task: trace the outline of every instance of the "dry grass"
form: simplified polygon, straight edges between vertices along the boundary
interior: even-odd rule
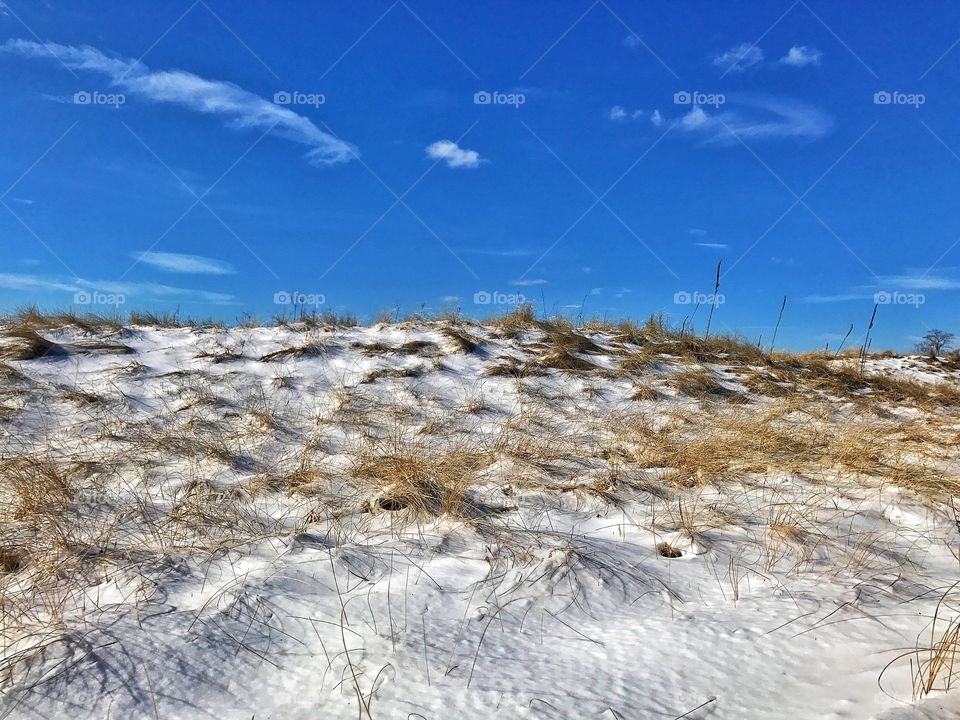
[[[105,315],[90,313],[80,314],[71,310],[43,313],[34,306],[29,306],[18,311],[12,316],[5,319],[5,324],[15,325],[25,329],[31,329],[38,332],[54,330],[70,327],[74,327],[85,332],[115,331],[121,329],[123,324],[122,318],[118,314],[110,315]]]
[[[9,506],[12,510],[12,519],[17,520],[31,519],[36,520],[42,516],[52,520],[64,511],[74,497],[67,474],[59,467],[50,461],[27,455],[14,458],[0,464],[0,483],[5,490],[12,493],[14,503]]]
[[[469,447],[457,447],[441,450],[430,449],[423,444],[397,436],[387,440],[374,442],[360,450],[352,468],[353,477],[371,486],[376,496],[369,504],[370,510],[408,511],[419,517],[435,517],[445,515],[461,518],[479,518],[482,514],[483,506],[472,493],[478,474],[494,462],[496,456],[490,451]]]
[[[645,401],[654,402],[662,400],[665,397],[663,393],[647,384],[638,384],[634,386],[634,391],[631,396],[631,400],[638,401]]]
[[[731,478],[744,473],[763,473],[786,466],[796,467],[797,451],[804,452],[808,450],[807,444],[797,440],[791,433],[773,430],[764,417],[755,419],[741,416],[723,418],[714,416],[703,419],[702,432],[669,425],[656,430],[644,424],[633,427],[638,436],[636,444],[628,451],[632,459],[643,467],[663,468],[662,479],[680,487],[694,487]]]
[[[527,304],[516,307],[512,312],[505,315],[489,319],[485,324],[490,327],[494,328],[498,336],[508,338],[515,338],[522,332],[541,328],[542,324],[537,319],[532,305]]]
[[[422,365],[417,365],[405,368],[379,368],[368,373],[361,379],[360,384],[371,384],[383,378],[415,378],[424,375],[428,368]]]
[[[166,328],[175,328],[182,327],[181,321],[178,312],[158,314],[146,311],[140,311],[134,310],[129,313],[128,321],[131,326],[142,326],[147,327],[152,326]]]
[[[682,332],[669,328],[664,317],[655,315],[650,317],[644,325],[640,326],[630,323],[620,323],[613,332],[615,339],[623,346],[637,346],[627,351],[648,360],[660,355],[668,355],[684,361],[711,362],[721,362],[732,365],[767,365],[770,361],[770,356],[742,337],[728,335],[714,334],[705,339],[688,332]]]
[[[960,615],[946,619],[942,616],[947,612],[956,613],[957,609],[951,602],[951,588],[939,602],[930,630],[931,643],[926,649],[918,651],[914,688],[915,697],[922,697],[934,691],[939,685],[944,692],[949,691],[958,678],[958,671],[956,667],[957,656],[960,651]]]
[[[540,376],[546,374],[538,362],[524,362],[512,356],[501,356],[496,363],[490,365],[485,368],[484,374],[493,377],[507,377],[520,379],[520,378]]]
[[[34,330],[29,328],[19,326],[5,330],[0,340],[0,360],[25,361],[34,360],[49,356],[65,355],[68,351],[60,345],[45,338]]]
[[[694,414],[675,414],[664,424],[658,426],[641,416],[628,423],[618,419],[614,433],[623,443],[620,447],[628,461],[642,467],[659,469],[661,479],[679,487],[697,487],[751,475],[793,474],[817,479],[832,471],[842,477],[881,478],[931,497],[943,497],[958,489],[958,485],[935,470],[935,458],[919,456],[895,442],[897,425],[835,419],[827,422],[795,411],[803,403],[795,402],[793,406],[782,406],[766,411],[719,410]]]
[[[921,635],[918,639],[916,649],[898,655],[883,668],[880,674],[880,685],[882,689],[884,676],[892,667],[908,660],[913,700],[917,701],[934,692],[949,692],[960,678],[960,668],[956,665],[960,651],[960,607],[957,602],[957,590],[959,583],[954,583],[940,596],[929,627],[929,636]]]
[[[466,354],[473,354],[479,352],[481,345],[480,339],[461,325],[457,324],[445,324],[440,330],[442,337],[456,348],[458,352]]]
[[[740,394],[727,387],[711,372],[705,368],[692,368],[675,373],[666,383],[683,395],[699,399],[730,399]]]
[[[293,359],[321,357],[327,352],[327,346],[320,342],[311,342],[303,345],[281,349],[264,355],[259,358],[259,362],[274,362]]]

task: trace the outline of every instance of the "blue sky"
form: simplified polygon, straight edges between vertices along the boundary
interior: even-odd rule
[[[269,319],[292,297],[365,316],[399,305],[401,312],[453,308],[482,317],[524,297],[553,313],[614,318],[663,313],[702,329],[714,274],[723,259],[717,328],[769,339],[784,294],[789,297],[777,344],[798,348],[836,345],[852,322],[860,335],[879,296],[875,348],[907,349],[931,326],[958,332],[955,309],[960,291],[960,225],[955,203],[960,176],[959,5],[932,1],[917,9],[898,2],[667,2],[638,4],[613,0],[453,3],[422,0],[235,4],[215,0],[109,3],[11,0],[0,7],[0,75],[4,132],[0,138],[0,305],[111,311],[111,303],[233,320],[248,312]]]

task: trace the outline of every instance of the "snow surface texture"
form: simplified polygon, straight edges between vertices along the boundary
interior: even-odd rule
[[[2,382],[3,529],[1,718],[409,718],[668,719],[960,718],[960,691],[915,695],[913,675],[931,643],[931,622],[942,595],[958,575],[958,531],[950,505],[846,464],[793,473],[776,464],[691,479],[638,459],[653,428],[692,438],[725,413],[748,419],[779,409],[787,400],[757,395],[741,383],[744,369],[711,362],[701,366],[731,395],[687,396],[670,384],[690,363],[663,356],[642,372],[617,372],[631,348],[605,333],[586,333],[600,351],[568,354],[579,367],[529,372],[544,352],[544,334],[465,326],[466,344],[434,322],[367,328],[127,329],[93,334],[72,330],[45,334],[67,351],[6,364]],[[823,404],[851,427],[900,428],[932,419],[950,425],[950,413],[903,406],[868,414],[848,399],[824,397]],[[414,511],[388,479],[421,468],[460,485]],[[869,370],[931,383],[957,382],[954,376],[915,359],[871,360]],[[933,448],[938,470],[955,478],[951,440]],[[785,409],[778,420],[809,429],[818,416]]]

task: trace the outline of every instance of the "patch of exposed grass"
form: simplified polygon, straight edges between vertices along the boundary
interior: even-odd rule
[[[663,393],[647,384],[638,384],[634,386],[634,391],[630,398],[631,400],[638,401],[649,401],[653,402],[661,400],[664,398]]]
[[[32,329],[18,326],[6,330],[0,338],[0,359],[18,361],[24,361],[40,359],[46,357],[62,356],[67,354],[67,350],[62,346],[44,337]]]
[[[425,367],[421,365],[417,365],[406,368],[380,368],[373,370],[366,374],[360,382],[362,384],[371,384],[383,378],[414,378],[422,376],[426,371]]]
[[[485,324],[495,329],[500,337],[515,338],[522,332],[542,328],[541,323],[537,319],[532,304],[519,305],[512,311],[505,315],[488,319]]]
[[[680,371],[671,376],[667,383],[671,387],[675,389],[681,394],[698,399],[729,399],[741,395],[724,385],[712,372],[705,368],[694,368]]]
[[[455,348],[459,352],[465,354],[470,354],[477,353],[480,349],[480,340],[461,325],[448,324],[441,328],[440,332],[442,337]]]
[[[494,453],[476,448],[461,447],[444,450],[429,450],[423,445],[397,438],[375,443],[362,449],[355,461],[352,471],[354,478],[371,485],[376,494],[376,508],[393,512],[408,511],[417,516],[432,517],[447,515],[464,518],[475,518],[481,514],[482,506],[472,495],[471,490],[479,473],[495,461]]]
[[[322,342],[312,342],[303,345],[281,349],[264,355],[259,358],[259,362],[273,362],[294,359],[321,357],[327,352],[327,348]]]

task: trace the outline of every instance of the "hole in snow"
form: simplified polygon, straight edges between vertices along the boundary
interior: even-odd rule
[[[681,557],[683,553],[680,550],[666,542],[662,542],[657,545],[657,551],[659,555],[669,558],[677,558]]]

